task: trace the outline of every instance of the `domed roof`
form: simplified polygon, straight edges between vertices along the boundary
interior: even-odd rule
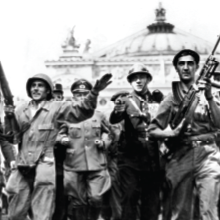
[[[172,24],[165,22],[165,10],[160,4],[158,9],[156,9],[156,22],[152,24],[147,26],[147,28],[118,42],[94,54],[97,57],[109,58],[118,57],[133,57],[140,56],[165,55],[171,55],[175,54],[179,51],[186,48],[191,49],[196,51],[200,54],[206,54],[210,53],[213,47],[213,44],[198,37],[192,35],[188,33],[176,28]]]

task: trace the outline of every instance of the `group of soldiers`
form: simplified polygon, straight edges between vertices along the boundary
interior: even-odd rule
[[[19,126],[18,145],[18,154],[14,154],[13,145],[6,141],[1,142],[2,151],[12,170],[6,184],[6,190],[8,198],[8,216],[10,220],[97,220],[101,218],[105,220],[158,220],[159,216],[164,220],[187,220],[191,219],[214,220],[219,219],[218,208],[220,185],[220,154],[217,142],[220,126],[220,108],[212,93],[211,81],[207,79],[200,80],[197,85],[200,92],[199,102],[189,120],[185,118],[174,128],[170,125],[178,110],[181,102],[190,87],[195,83],[197,71],[199,67],[200,57],[198,53],[189,49],[183,49],[173,57],[173,64],[179,77],[179,81],[174,83],[179,90],[178,97],[174,89],[166,97],[158,90],[151,92],[147,86],[154,78],[143,63],[134,63],[128,73],[127,78],[133,92],[121,91],[113,95],[111,100],[115,104],[110,115],[96,110],[98,94],[111,83],[111,74],[106,74],[96,81],[94,87],[87,79],[80,79],[73,83],[70,89],[73,95],[72,100],[64,101],[62,88],[59,84],[54,87],[50,78],[44,74],[38,74],[28,79],[26,85],[27,93],[32,101],[23,103],[15,109],[11,107],[4,108],[6,112],[14,115]]]

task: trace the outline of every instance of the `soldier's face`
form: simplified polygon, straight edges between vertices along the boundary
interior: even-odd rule
[[[190,82],[195,80],[195,74],[199,66],[195,61],[193,57],[191,55],[187,55],[179,58],[177,64],[175,68],[179,75],[180,80],[183,82]]]
[[[137,74],[136,74],[133,76],[132,77],[130,81],[130,83],[133,89],[137,92],[141,92],[144,88],[146,85],[147,84],[149,83],[149,79],[145,74],[139,73]]]
[[[53,92],[53,97],[55,101],[62,101],[63,100],[63,96],[61,92]]]
[[[34,80],[31,85],[30,90],[32,99],[36,101],[42,101],[47,99],[47,95],[49,94],[49,91],[45,82],[41,80]]]
[[[84,100],[86,96],[87,96],[89,92],[75,92],[74,94],[73,92],[73,97],[76,101],[80,101]]]

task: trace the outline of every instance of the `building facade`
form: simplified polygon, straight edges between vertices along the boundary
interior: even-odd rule
[[[112,95],[118,91],[122,90],[129,91],[131,90],[130,86],[127,81],[127,76],[129,68],[136,62],[141,62],[145,64],[153,76],[153,80],[149,86],[150,90],[159,89],[166,95],[171,89],[171,81],[178,80],[178,76],[172,64],[173,56],[179,51],[183,49],[192,49],[198,52],[201,57],[201,65],[206,60],[213,48],[214,44],[176,28],[173,24],[166,22],[166,11],[161,5],[155,10],[156,18],[155,22],[149,25],[144,29],[92,54],[85,53],[88,49],[91,42],[88,42],[83,54],[79,53],[79,46],[77,44],[72,31],[63,46],[63,54],[56,60],[45,61],[46,68],[48,68],[54,83],[62,83],[64,90],[64,95],[67,97],[71,97],[70,86],[76,79],[85,78],[95,83],[96,79],[105,73],[113,73],[113,81],[111,85],[100,94],[99,103],[99,108],[108,108],[111,104],[109,100]],[[220,53],[218,50],[215,56],[220,57]]]

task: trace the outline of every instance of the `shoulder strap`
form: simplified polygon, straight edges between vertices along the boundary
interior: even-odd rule
[[[183,92],[181,90],[181,85],[179,81],[173,81],[172,84],[172,90],[175,101],[176,101],[179,105],[182,100],[183,100],[184,96]]]
[[[127,97],[129,98],[130,102],[133,106],[139,113],[140,115],[144,114],[142,112],[135,101],[133,100],[132,96]]]

